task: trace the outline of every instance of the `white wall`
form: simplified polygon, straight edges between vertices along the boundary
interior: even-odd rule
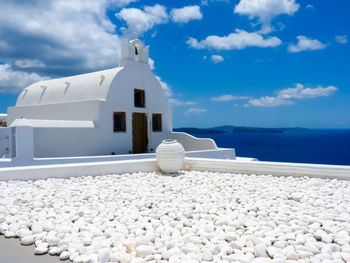
[[[0,130],[0,158],[4,157],[8,158],[10,153],[10,135],[11,129],[8,127],[1,127]]]
[[[104,101],[95,100],[93,101],[86,101],[54,104],[38,105],[24,106],[8,107],[8,127],[16,119],[20,119],[23,117],[27,119],[58,120],[95,120],[99,118],[100,103]]]
[[[267,175],[284,176],[302,177],[306,176],[327,179],[333,179],[350,180],[350,166],[340,165],[324,165],[314,164],[294,163],[272,162],[255,161],[225,160],[202,158],[186,158],[186,169],[191,170],[200,171],[223,172],[223,173],[227,172],[245,174]]]
[[[117,174],[129,173],[141,171],[148,172],[159,171],[159,168],[155,159],[148,159],[144,160],[137,160],[119,161],[109,162],[87,163],[66,164],[56,165],[51,165],[29,166],[20,167],[0,168],[0,181],[15,180],[35,180],[51,178],[66,178],[82,176],[93,176],[118,173]]]
[[[104,112],[97,123],[101,129],[101,132],[107,137],[102,148],[109,149],[109,153],[114,152],[117,154],[132,153],[132,112],[139,112],[147,114],[148,138],[148,152],[153,152],[163,139],[169,138],[172,128],[172,118],[171,109],[168,105],[162,87],[149,68],[149,65],[144,63],[129,63],[117,76],[113,82],[110,90],[108,96],[106,103],[102,104],[100,112]],[[112,119],[113,113],[119,111],[126,111],[126,132],[113,133],[113,123]],[[145,89],[145,108],[134,107],[134,89]],[[152,113],[162,113],[162,132],[152,132]]]

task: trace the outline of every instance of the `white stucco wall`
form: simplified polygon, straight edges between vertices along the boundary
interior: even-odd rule
[[[1,127],[0,130],[0,158],[5,157],[7,157],[8,159],[10,152],[10,128],[6,127]]]

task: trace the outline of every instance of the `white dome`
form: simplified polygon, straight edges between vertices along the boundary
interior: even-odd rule
[[[118,73],[124,67],[119,67],[106,70],[57,79],[37,82],[29,86],[22,91],[17,100],[16,106],[40,105],[61,103],[82,101],[95,100],[102,100],[106,99],[112,81]]]

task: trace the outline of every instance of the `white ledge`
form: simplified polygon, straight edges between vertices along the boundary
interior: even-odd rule
[[[53,120],[33,119],[25,119],[30,125],[31,126],[35,128],[94,128],[95,126],[93,121],[89,121],[69,120]],[[19,121],[22,119],[16,119],[11,126],[11,127],[16,126],[17,121]]]
[[[326,179],[335,179],[350,180],[350,166],[336,165],[308,164],[275,162],[252,161],[228,160],[223,160],[203,158],[186,158],[186,169],[202,171],[225,172],[262,175],[288,176],[301,177],[305,176],[312,177],[316,177]]]

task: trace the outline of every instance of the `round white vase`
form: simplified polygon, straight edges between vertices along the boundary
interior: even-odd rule
[[[165,173],[175,173],[179,171],[183,165],[184,163],[185,152],[184,148],[180,143],[173,139],[165,139],[167,140],[163,140],[161,144],[157,147],[156,152],[156,156],[157,162],[161,170]]]

